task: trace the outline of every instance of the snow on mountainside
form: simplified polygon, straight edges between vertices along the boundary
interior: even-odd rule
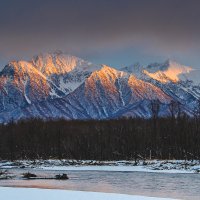
[[[135,64],[128,66],[120,68],[120,70],[125,72],[134,74],[137,78],[141,78],[143,75],[144,77],[143,70],[146,68],[138,63],[135,63]]]
[[[167,95],[159,88],[151,84],[138,79],[131,74],[126,73],[104,65],[100,70],[94,72],[86,79],[84,83],[73,92],[65,97],[52,100],[49,100],[34,104],[18,111],[19,114],[15,116],[15,119],[36,117],[48,119],[49,118],[58,118],[60,117],[70,119],[95,119],[114,118],[123,116],[146,117],[151,117],[150,106],[151,100],[158,99],[161,103],[166,104],[170,104],[171,98]],[[165,107],[163,105],[161,108],[161,115],[163,111],[167,112]]]
[[[94,65],[90,62],[84,61],[84,60],[77,57],[65,54],[59,51],[49,54],[50,53],[45,54],[41,54],[33,57],[32,62],[36,68],[46,76],[49,76],[57,74],[65,74],[70,72],[74,70],[81,71],[86,71],[91,72],[95,70],[99,69],[99,66]]]
[[[11,110],[19,106],[24,106],[27,104],[31,104],[31,102],[33,102],[40,101],[49,98],[52,90],[57,91],[57,95],[61,95],[63,93],[57,89],[53,83],[52,83],[40,72],[30,63],[25,61],[14,61],[10,63],[1,71],[0,76],[0,97],[1,101],[0,106],[0,111],[6,111]]]
[[[194,69],[194,68],[182,65],[174,61],[168,60],[166,62],[162,63],[157,63],[151,64],[145,67],[141,66],[138,68],[134,68],[128,67],[129,72],[130,72],[137,75],[137,77],[143,80],[151,83],[157,87],[161,88],[166,94],[173,98],[173,100],[180,102],[189,115],[193,115],[193,110],[194,112],[196,105],[197,107],[197,101],[200,97],[200,70],[198,69]],[[124,70],[127,71],[127,68]]]
[[[191,115],[197,105],[197,101],[200,97],[200,79],[198,78],[200,74],[200,70],[190,67],[179,64],[177,62],[169,60],[162,64],[149,65],[143,73],[150,77],[149,81],[152,82],[175,100],[180,102],[185,109],[187,109],[187,113]]]
[[[121,68],[122,71],[125,71],[129,73],[133,73],[135,75],[139,78],[145,79],[146,78],[150,78],[158,81],[162,83],[176,82],[189,80],[194,82],[194,84],[198,84],[200,83],[200,79],[198,77],[200,74],[200,70],[198,69],[194,69],[191,67],[182,65],[176,62],[171,60],[168,60],[163,63],[154,63],[150,64],[147,66],[141,66],[141,65],[137,63],[137,64],[126,67]]]
[[[88,115],[92,118],[99,118],[120,117],[120,115],[124,114],[128,111],[130,111],[129,106],[133,106],[138,107],[140,103],[144,100],[148,101],[154,99],[158,99],[162,102],[169,102],[170,98],[166,95],[159,89],[148,83],[143,82],[132,75],[119,71],[118,71],[113,68],[104,65],[102,69],[98,71],[93,72],[90,77],[86,80],[84,84],[67,97],[66,98],[70,100],[70,102],[76,101],[81,108],[85,108]],[[134,116],[139,116],[133,109],[132,114]]]
[[[169,103],[173,100],[180,103],[184,112],[192,116],[200,94],[200,88],[197,83],[198,79],[196,75],[200,70],[195,70],[190,67],[184,66],[169,60],[164,63],[158,64],[152,64],[145,67],[138,64],[127,67],[124,67],[119,70],[113,68],[105,65],[96,65],[73,56],[67,55],[59,52],[48,54],[41,54],[35,57],[30,61],[14,61],[9,63],[0,73],[0,122],[6,122],[12,119],[16,120],[24,118],[38,117],[43,119],[52,118],[81,119],[89,119],[93,118],[98,119],[109,118],[113,118],[125,116],[140,117],[151,117],[150,104],[152,100],[159,100],[161,104],[159,116],[169,115]]]
[[[179,77],[181,75],[185,74],[189,74],[192,70],[192,68],[190,67],[184,66],[177,63],[173,61],[169,60],[162,64],[157,64],[157,63],[149,65],[146,68],[143,72],[143,73],[152,78],[158,81],[163,83],[172,82],[177,82],[181,80]]]
[[[100,68],[100,66],[95,66],[90,63],[76,57],[63,54],[59,52],[59,53],[46,54],[42,54],[33,58],[32,61],[13,61],[6,65],[0,74],[0,112],[4,112],[11,111],[16,108],[21,107],[27,106],[27,104],[43,101],[49,99],[60,98],[66,95],[75,89],[84,82],[84,81],[90,74],[94,70]]]
[[[95,65],[90,62],[88,62],[74,56],[63,54],[63,53],[58,51],[58,52],[53,53],[49,54],[41,54],[37,56],[35,56],[32,60],[33,65],[43,74],[50,80],[54,82],[57,87],[66,94],[75,90],[78,86],[82,84],[86,78],[90,75],[90,73],[101,68],[101,66],[99,65]]]

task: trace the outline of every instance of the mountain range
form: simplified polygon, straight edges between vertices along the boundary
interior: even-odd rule
[[[32,58],[30,61],[13,61],[6,65],[0,73],[0,123],[5,123],[22,119],[36,118],[47,119],[56,119],[60,118],[71,119],[105,119],[127,117],[139,117],[148,118],[152,116],[152,102],[159,101],[159,116],[166,116],[171,114],[170,106],[172,102],[177,102],[182,112],[190,116],[194,116],[199,103],[200,93],[200,70],[187,66],[182,65],[174,61],[168,60],[163,63],[155,63],[145,66],[138,64],[117,69],[106,65],[100,65],[89,62],[71,55],[67,55],[61,52],[41,54]]]

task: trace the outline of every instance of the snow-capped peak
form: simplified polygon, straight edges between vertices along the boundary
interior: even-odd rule
[[[121,76],[126,76],[127,74],[126,72],[122,71],[120,71],[107,65],[102,65],[102,68],[99,70],[93,72],[95,73],[93,73],[96,77],[100,78],[109,77],[110,80],[114,81],[118,78],[123,77]]]
[[[127,66],[120,68],[120,70],[121,70],[128,73],[134,74],[137,78],[141,78],[143,74],[144,66],[143,66],[139,63],[135,63],[135,64]]]
[[[58,75],[68,73],[74,70],[89,71],[93,71],[97,69],[98,69],[99,66],[94,65],[90,62],[84,60],[77,57],[62,53],[61,51],[56,51],[58,52],[50,53],[40,54],[37,56],[33,57],[32,62],[36,67],[39,71],[40,71],[45,75],[50,76],[56,74]]]
[[[188,74],[193,70],[192,67],[182,65],[176,62],[171,60],[167,60],[166,62],[160,64],[158,63],[151,64],[146,67],[147,68],[143,70],[143,73],[152,78],[163,83],[166,83],[170,81],[175,82],[177,82],[181,80],[180,77],[180,75],[184,74]]]

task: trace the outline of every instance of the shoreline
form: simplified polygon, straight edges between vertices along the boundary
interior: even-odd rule
[[[46,170],[65,171],[63,170],[74,171],[105,171],[128,172],[149,172],[154,173],[152,172],[159,173],[200,173],[200,161],[196,160],[192,161],[176,160],[154,160],[138,161],[137,164],[133,161],[106,161],[84,160],[64,160],[50,159],[48,160],[37,160],[33,161],[29,160],[4,161],[0,161],[0,170],[13,169],[27,169]]]

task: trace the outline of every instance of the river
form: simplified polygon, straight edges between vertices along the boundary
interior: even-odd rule
[[[6,180],[0,180],[0,186],[25,187],[47,188],[72,190],[87,191],[102,192],[117,193],[139,195],[159,197],[166,197],[179,199],[192,200],[200,200],[200,192],[199,188],[200,184],[200,174],[180,174],[160,173],[138,172],[130,172],[88,171],[55,171],[28,169],[9,169],[9,172],[17,175],[14,179]],[[21,178],[21,174],[28,171],[36,174],[39,176],[48,177],[52,177],[60,173],[67,173],[69,177],[69,180],[62,181],[56,180],[24,180]]]

